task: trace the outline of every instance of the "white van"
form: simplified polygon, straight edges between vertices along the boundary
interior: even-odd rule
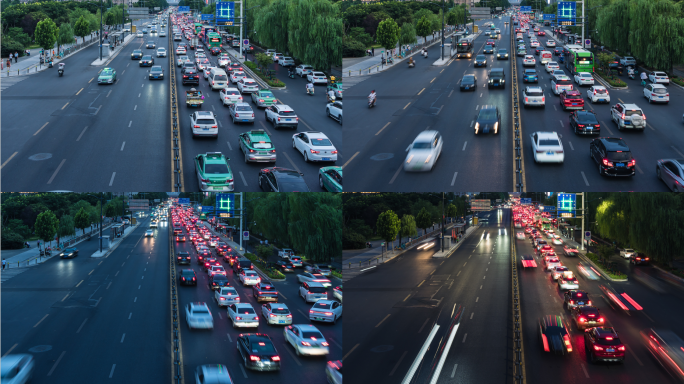
[[[221,89],[225,88],[228,84],[228,76],[224,70],[220,68],[212,68],[209,74],[208,79],[212,89],[216,90],[217,89]]]
[[[547,65],[545,64],[552,60],[552,53],[549,51],[541,51],[540,54],[540,63],[543,65]]]

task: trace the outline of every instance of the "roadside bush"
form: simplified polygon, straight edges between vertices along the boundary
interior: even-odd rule
[[[684,86],[684,78],[676,76],[671,76],[670,79],[677,84],[681,86]]]
[[[5,36],[2,42],[0,55],[3,57],[8,57],[10,53],[18,52],[22,57],[25,49],[24,45],[12,39]]]
[[[22,236],[14,232],[9,231],[5,229],[3,230],[1,243],[0,245],[1,249],[20,249],[24,246],[25,240]]]
[[[362,57],[366,55],[366,46],[361,42],[356,40],[349,37],[343,37],[343,57]]]
[[[343,231],[343,249],[363,249],[365,246],[365,238],[360,234],[350,229],[344,228]]]

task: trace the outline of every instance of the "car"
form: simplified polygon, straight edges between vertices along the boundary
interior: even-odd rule
[[[197,285],[197,279],[195,271],[192,269],[181,269],[178,274],[178,280],[180,285]],[[186,258],[186,256],[179,256],[178,263],[181,264],[181,261],[184,265]],[[189,264],[189,259],[187,263]],[[187,257],[189,258],[189,254]]]
[[[534,161],[537,163],[564,163],[564,148],[557,132],[544,132],[538,131],[531,135],[532,148]]]
[[[234,287],[226,286],[222,286],[214,292],[214,298],[217,303],[219,307],[240,303],[240,299],[239,295],[237,291]]]
[[[217,68],[211,65],[207,65],[204,69],[203,74],[203,76],[205,80],[209,80],[209,76],[212,70]],[[217,84],[216,83],[218,89],[218,87],[223,87],[219,89],[223,89],[225,87],[226,83],[225,81],[222,81]],[[222,75],[219,76],[223,77]],[[214,89],[213,86],[212,89]]]
[[[487,39],[486,43],[486,47],[487,46],[495,47],[496,45],[496,41],[493,39]]]
[[[159,48],[157,48],[156,55],[158,57],[167,57],[167,53],[165,48],[161,47]]]
[[[145,28],[142,29],[143,34],[147,34],[148,32],[149,31]]]
[[[491,68],[488,74],[488,88],[494,87],[498,87],[505,88],[505,73],[503,68]]]
[[[328,277],[331,275],[331,271],[330,267],[320,264],[310,264],[305,267],[305,271],[307,272],[314,273],[318,273],[324,276]]]
[[[563,248],[563,252],[565,256],[570,257],[577,257],[579,252],[577,248],[574,246],[569,245],[565,245]]]
[[[274,104],[277,100],[273,94],[270,90],[262,89],[258,89],[251,93],[251,98],[253,103],[259,108],[265,108]]]
[[[483,53],[486,54],[493,54],[494,52],[494,47],[491,45],[485,45],[485,47],[483,49]]]
[[[578,281],[576,277],[571,273],[566,273],[558,277],[557,282],[560,290],[573,289],[579,289]]]
[[[342,167],[338,166],[329,166],[327,167],[321,167],[319,170],[319,185],[321,188],[330,192],[343,192],[343,185],[342,181],[343,175]],[[301,258],[299,267],[301,267]]]
[[[229,77],[230,77],[230,81],[234,84],[238,84],[236,83],[241,79],[246,78],[246,75],[244,71],[240,71],[234,70],[236,71],[232,71]]]
[[[251,304],[245,303],[235,303],[227,305],[227,312],[228,316],[231,320],[233,328],[242,327],[258,327],[259,323],[258,317]]]
[[[325,355],[329,354],[329,344],[325,339],[321,332],[314,326],[310,324],[293,324],[285,327],[284,332],[285,340],[294,348],[297,355]]]
[[[405,172],[414,172],[431,171],[434,167],[441,154],[444,145],[442,137],[438,131],[432,130],[427,130],[421,132],[406,149],[407,154],[403,166]]]
[[[266,131],[261,129],[245,132],[239,135],[239,146],[244,155],[245,162],[275,162],[277,158],[276,151],[270,137]]]
[[[535,55],[539,56],[540,54],[544,49],[542,47],[538,47],[534,50],[535,54]]]
[[[625,104],[621,102],[611,107],[611,119],[618,125],[618,129],[622,130],[626,128],[644,130],[646,126],[646,117],[642,109],[635,104]]]
[[[226,66],[226,67],[230,73],[237,71],[243,71],[243,69],[241,64],[236,62],[231,62],[230,64]]]
[[[648,84],[644,87],[643,92],[643,96],[648,99],[649,103],[658,102],[669,103],[669,93],[665,87],[661,84]]]
[[[552,241],[554,245],[561,245],[563,244],[563,240],[561,239],[559,235],[554,235]]]
[[[303,265],[301,256],[297,256],[293,255],[289,257],[289,259],[292,263],[295,268],[298,267],[302,267]],[[339,167],[340,169],[340,175],[342,174],[341,169],[341,167]]]
[[[530,47],[539,47],[540,45],[538,41],[536,40],[531,40],[530,43]]]
[[[315,302],[311,309],[309,311],[309,319],[312,321],[331,322],[335,325],[337,321],[342,315],[342,305],[339,301],[323,299]]]
[[[585,331],[584,336],[584,340],[587,356],[591,363],[596,363],[599,361],[612,361],[620,363],[624,362],[626,347],[621,341],[617,332],[611,327],[593,327]]]
[[[188,84],[195,84],[199,85],[199,74],[197,70],[193,66],[192,68],[188,67],[187,68],[183,68],[184,70],[183,74],[182,83],[183,85]],[[189,63],[184,63],[187,64]]]
[[[278,292],[275,287],[271,282],[265,281],[260,281],[253,286],[253,296],[257,302],[265,301],[269,301],[278,302]],[[255,271],[251,273],[256,273]]]
[[[538,83],[538,76],[536,70],[532,69],[525,69],[523,73],[523,82],[526,83],[530,82],[534,83]]]
[[[294,266],[291,261],[283,259],[282,259],[275,262],[275,267],[282,272],[293,272],[295,271]]]
[[[547,315],[539,319],[538,326],[538,340],[541,342],[544,352],[551,352],[564,355],[573,351],[570,336],[570,335],[560,315]]]
[[[234,175],[228,162],[230,159],[226,157],[220,152],[209,152],[204,154],[198,154],[195,158],[196,171],[198,179],[198,184],[201,191],[234,191]]]
[[[268,325],[275,324],[280,324],[287,325],[292,324],[292,315],[289,309],[285,304],[279,303],[267,303],[262,305],[262,315],[267,323]]]
[[[460,91],[468,90],[472,90],[473,91],[477,90],[477,79],[475,75],[473,74],[467,74],[465,75],[464,75],[460,82]]]
[[[671,191],[676,192],[684,191],[684,159],[661,159],[657,161],[656,172],[656,176],[666,184]]]
[[[550,73],[554,71],[552,70],[556,70],[560,69],[560,67],[557,62],[553,61],[550,61],[545,64],[545,69],[547,73]]]
[[[254,112],[249,104],[244,102],[239,103],[234,103],[229,105],[229,114],[231,118],[232,124],[243,123],[247,123],[254,124],[255,119],[254,116],[255,116]]]
[[[174,41],[181,41],[182,39],[182,35],[178,33],[176,34],[174,34]],[[143,36],[138,36],[141,37]]]
[[[178,67],[182,67],[185,62],[189,62],[190,60],[188,56],[184,55],[180,56],[179,56],[176,62],[176,64]]]
[[[539,36],[545,36],[545,32],[543,31],[538,31],[537,34]]]
[[[218,58],[218,66],[222,68],[223,68],[229,65],[231,62],[229,55],[226,53],[222,53]]]
[[[116,82],[116,71],[112,68],[107,67],[103,69],[100,73],[98,77],[98,84],[112,84]]]
[[[548,254],[554,253],[554,252],[553,248],[549,245],[546,244],[542,246],[537,250],[539,255],[543,257],[544,257]]]
[[[561,264],[560,260],[559,259],[555,254],[556,253],[548,253],[541,259],[543,259],[546,271],[550,271],[554,269],[556,266],[560,266]]]
[[[639,252],[635,253],[630,259],[630,263],[636,265],[649,265],[650,263],[650,258],[644,254]]]
[[[137,32],[136,35],[136,37],[141,38],[143,37],[143,33],[141,32]]]
[[[238,80],[237,85],[238,90],[242,93],[251,93],[256,92],[260,89],[259,88],[257,84],[254,80],[254,79],[249,78],[245,77]]]
[[[486,36],[490,36],[491,32],[491,30],[485,30],[485,34]]]
[[[562,76],[558,75],[551,79],[551,87],[554,94],[558,95],[565,90],[574,90],[572,82],[568,76],[562,75]]]
[[[648,73],[648,78],[652,83],[663,84],[669,85],[670,81],[668,76],[665,72],[655,71],[649,74]]]
[[[273,61],[274,62],[278,62],[284,55],[281,53],[273,53],[273,55],[271,57]]]
[[[599,122],[596,116],[595,112],[587,110],[576,110],[571,113],[569,119],[569,127],[573,130],[575,134],[588,134],[592,135],[594,134],[599,135],[601,127]]]
[[[146,49],[152,49],[156,48],[156,43],[155,45],[154,41],[148,41],[146,44]]]
[[[197,60],[197,69],[200,71],[205,71],[206,68],[210,66],[211,66],[211,61],[205,58],[201,58],[203,59]]]
[[[550,39],[546,41],[546,47],[555,47],[556,45],[555,41]]]
[[[139,63],[140,68],[141,67],[146,66],[150,66],[150,67],[154,65],[154,60],[151,55],[146,55],[142,57]]]
[[[532,66],[533,68],[536,64],[536,59],[531,55],[526,55],[524,58],[522,63],[523,67],[528,66]]]
[[[33,371],[35,363],[33,356],[29,354],[5,354],[0,360],[1,369],[0,374],[2,378],[2,384],[22,384],[31,382],[33,375]]]
[[[602,137],[593,140],[590,144],[590,155],[598,165],[599,175],[614,176],[625,176],[630,177],[635,175],[635,166],[636,162],[632,155],[630,150],[625,141],[620,138]]]
[[[328,103],[326,106],[326,112],[327,116],[335,120],[337,120],[340,125],[342,125],[343,117],[343,105],[342,101],[336,101],[332,103]]]
[[[224,106],[233,104],[238,103],[242,103],[243,99],[238,89],[230,87],[227,87],[220,90],[219,96]]]
[[[525,238],[525,233],[523,232],[517,232],[516,234],[516,238],[519,240],[524,240]]]
[[[292,146],[302,154],[305,162],[314,161],[327,161],[336,162],[338,151],[325,134],[317,131],[309,131],[300,133],[292,135]]]
[[[558,76],[565,76],[565,72],[564,71],[560,69],[555,69],[557,70],[553,70],[550,74],[550,79],[554,79]]]
[[[343,83],[335,80],[335,76],[331,76],[331,81],[327,86],[327,92],[333,91],[333,93],[336,99],[343,99]]]
[[[191,128],[193,137],[202,136],[218,137],[218,124],[215,116],[213,112],[209,111],[197,111],[190,115],[190,128]]]
[[[244,285],[242,286],[254,285],[258,284],[261,280],[259,276],[256,271],[250,270],[243,270],[245,269],[241,270],[238,276],[239,281]]]
[[[523,91],[523,105],[526,109],[527,106],[536,106],[545,107],[545,97],[542,88],[538,86],[527,86]]]
[[[499,49],[497,53],[497,60],[508,60],[509,56],[507,49],[502,49]]]
[[[293,170],[281,167],[273,167],[261,169],[258,175],[258,183],[262,191],[283,192],[309,192],[309,189],[304,180],[303,173]]]
[[[326,288],[331,286],[331,282],[321,274],[319,273],[304,272],[304,273],[297,275],[297,279],[300,284],[306,282],[316,282],[321,284]]]
[[[63,250],[59,255],[60,258],[64,259],[69,258],[73,258],[78,256],[79,251],[77,248],[73,247],[68,247]]]
[[[681,353],[684,351],[684,341],[676,334],[670,330],[658,328],[649,328],[640,332],[642,343],[656,359],[674,378],[680,382],[684,382],[684,372],[681,368],[684,367],[684,354]]]
[[[580,92],[576,90],[572,90],[564,89],[560,94],[560,99],[559,101],[563,110],[576,109],[584,109],[584,100],[582,97]]]
[[[313,71],[307,74],[307,81],[314,84],[314,85],[319,84],[327,84],[328,81],[326,75],[322,72]]]
[[[594,79],[591,73],[587,72],[579,72],[574,75],[574,81],[580,86],[584,85],[588,85],[593,86],[594,84]]]
[[[213,329],[213,317],[206,303],[202,302],[191,302],[185,306],[186,320],[189,329],[201,328],[202,329]]]
[[[282,128],[282,127],[289,128],[297,129],[299,119],[293,109],[287,105],[274,103],[265,109],[265,117],[267,121],[270,121],[275,129]]]
[[[219,261],[210,254],[208,257],[205,257],[205,261],[203,265],[203,269],[209,273],[213,266],[221,266]]]
[[[479,67],[481,66],[485,67],[487,66],[487,62],[486,57],[482,54],[478,54],[475,58],[474,63],[474,67]]]
[[[131,59],[134,60],[138,60],[142,59],[143,55],[142,50],[138,49],[136,49],[132,52],[131,57]]]
[[[552,273],[552,279],[555,281],[559,280],[557,279],[559,278],[565,274],[569,273],[571,274],[572,273],[567,267],[560,265],[553,268]]]
[[[475,134],[485,133],[486,134],[492,132],[495,134],[498,134],[501,123],[501,115],[499,110],[497,106],[491,105],[484,105],[480,110],[477,115],[475,120],[474,131]]]
[[[209,276],[222,275],[226,275],[226,272],[223,266],[219,265],[213,265],[208,271]]]
[[[150,80],[155,79],[164,79],[164,72],[162,68],[162,66],[154,66],[149,70],[148,77]]]
[[[210,53],[214,56],[218,55],[221,51],[221,48],[217,47],[213,47],[210,49]]]
[[[293,58],[291,57],[282,57],[278,60],[278,64],[284,67],[288,67],[296,65],[295,64],[295,62]]]
[[[247,333],[238,335],[236,344],[238,352],[242,358],[245,368],[260,371],[275,371],[280,370],[280,357],[271,339],[267,334],[259,333]],[[232,381],[227,383],[232,383]]]
[[[188,70],[196,70],[196,66],[195,65],[192,61],[188,59],[189,60],[184,61],[181,67],[181,73],[183,73],[183,74]]]

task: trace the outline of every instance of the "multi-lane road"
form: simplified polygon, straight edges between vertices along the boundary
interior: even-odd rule
[[[510,18],[477,22],[481,33],[474,39],[475,55],[482,54],[488,36],[482,33],[485,23],[494,24],[502,32],[496,43],[495,51],[501,48],[508,49],[509,60],[497,60],[496,54],[487,54],[487,67],[473,67],[474,59],[454,59],[442,66],[431,65],[440,57],[438,44],[428,48],[428,59],[415,55],[416,68],[409,68],[405,61],[377,74],[356,78],[345,78],[347,109],[356,111],[345,120],[344,137],[346,157],[343,163],[347,174],[355,175],[346,184],[351,191],[402,191],[461,190],[465,184],[469,190],[516,190],[517,177],[514,178],[513,97],[520,97],[526,85],[540,85],[544,91],[546,108],[521,108],[524,190],[532,190],[581,188],[587,191],[633,190],[648,191],[663,191],[668,189],[655,175],[656,160],[663,158],[684,158],[684,139],[679,133],[682,121],[680,106],[684,90],[673,84],[668,86],[671,100],[670,104],[649,104],[643,96],[639,81],[621,77],[628,85],[628,89],[609,89],[611,104],[591,104],[586,98],[587,85],[578,88],[585,97],[585,109],[594,111],[601,124],[601,137],[623,137],[636,160],[636,176],[618,179],[600,176],[592,159],[588,156],[589,144],[594,137],[574,135],[569,126],[570,111],[562,111],[559,99],[551,90],[551,78],[537,59],[538,84],[522,83],[522,57],[516,56],[512,44]],[[445,141],[442,153],[433,171],[424,173],[405,173],[402,167],[407,148],[418,134],[425,130],[438,130]],[[564,164],[536,164],[533,159],[530,136],[537,131],[556,131],[561,138],[565,155]],[[610,116],[610,107],[618,102],[636,104],[644,111],[648,125],[644,132],[619,131]],[[498,134],[474,135],[473,126],[478,112],[484,105],[495,105],[501,113],[501,128]],[[487,88],[488,70],[497,67],[505,68],[506,89]],[[474,92],[459,92],[459,82],[465,74],[475,74],[478,87]],[[373,90],[378,94],[377,107],[367,109],[366,97]],[[548,32],[538,40],[544,45],[547,39],[555,39],[548,27],[541,27]],[[528,54],[535,55],[528,36],[524,33]],[[512,65],[515,60],[519,78],[512,78]],[[520,95],[513,95],[512,82],[517,82]],[[569,71],[561,65],[567,76]]]
[[[145,49],[145,43],[153,40],[158,48],[175,49],[179,42],[173,43],[169,25],[165,37],[145,34],[143,38],[134,38],[106,65],[117,71],[117,82],[112,85],[97,85],[97,78],[102,66],[90,66],[97,55],[97,46],[92,46],[64,60],[66,67],[64,76],[60,77],[51,69],[31,75],[3,91],[2,157],[3,191],[85,190],[174,190],[175,178],[172,173],[172,143],[170,81],[170,70],[176,71],[178,99],[183,191],[195,191],[199,189],[194,158],[199,153],[221,152],[231,159],[229,163],[235,174],[235,191],[259,191],[257,180],[258,170],[274,163],[245,163],[238,145],[239,134],[254,129],[264,129],[270,134],[278,155],[277,166],[301,171],[310,190],[319,192],[318,169],[331,163],[306,163],[300,153],[292,147],[292,136],[296,131],[287,129],[275,130],[266,122],[263,109],[257,109],[247,94],[245,99],[255,111],[255,125],[233,125],[216,91],[211,91],[200,72],[200,86],[181,85],[180,68],[170,63],[171,57],[156,58],[156,49]],[[317,131],[325,133],[340,152],[338,160],[343,159],[341,125],[326,115],[325,87],[317,86],[315,96],[308,96],[305,90],[306,78],[288,79],[286,69],[272,63],[277,78],[286,84],[286,88],[272,91],[279,102],[291,106],[299,118],[299,126],[296,132]],[[194,87],[205,93],[203,110],[214,112],[219,122],[218,139],[192,139],[189,115],[196,110],[185,106],[185,91]],[[148,67],[139,67],[139,62],[130,58],[136,48],[154,57],[155,64],[164,67],[165,80],[147,80]],[[208,55],[211,62],[217,65],[217,56]],[[194,59],[193,50],[188,53]]]

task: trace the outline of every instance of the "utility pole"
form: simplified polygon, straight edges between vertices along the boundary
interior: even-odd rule
[[[444,58],[444,43],[445,45],[444,38],[445,38],[444,33],[444,25],[445,9],[444,4],[445,6],[445,0],[442,0],[442,11],[443,16],[442,21],[442,26],[441,35],[442,35],[441,42],[441,60],[445,59]]]
[[[582,196],[582,212],[581,241],[581,250],[584,250],[584,238],[585,218],[585,207],[584,209],[585,203],[585,192],[584,194],[583,192],[578,194]]]

